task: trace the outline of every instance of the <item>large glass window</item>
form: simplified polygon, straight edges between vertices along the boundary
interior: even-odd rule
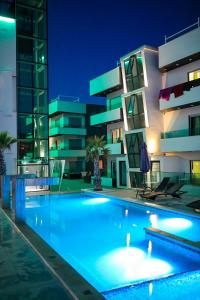
[[[80,160],[78,161],[69,161],[69,172],[74,173],[82,172],[84,169],[84,161]]]
[[[48,117],[44,115],[21,114],[20,114],[18,116],[18,138],[21,139],[34,139],[32,138],[39,139],[47,139],[48,137]]]
[[[47,89],[47,67],[44,65],[35,64],[25,63],[20,62],[19,64],[18,62],[18,86],[27,87],[33,87],[41,89]]]
[[[126,140],[127,150],[129,162],[129,167],[132,168],[139,168],[140,166],[140,152],[141,146],[143,142],[143,133],[141,132],[136,133],[126,134]]]
[[[47,91],[45,90],[37,90],[26,88],[18,88],[18,112],[21,113],[42,113],[46,114],[48,113],[47,100]]]
[[[200,115],[196,116],[190,117],[190,134],[191,136],[200,135]]]
[[[43,9],[41,8],[44,8],[45,10],[46,6],[46,0],[27,0],[29,1],[25,0],[18,0],[18,3],[21,4],[27,5],[30,6],[37,8]]]
[[[144,82],[143,65],[141,53],[140,53],[130,57],[124,61],[125,73],[126,78],[127,90],[129,92],[133,90],[138,89],[144,86]]]
[[[127,117],[128,127],[129,130],[133,129],[144,128],[145,126],[145,122],[144,111],[142,94],[135,94],[125,98],[126,108]]]
[[[30,8],[17,6],[17,11],[16,9],[17,17],[17,34],[32,37],[37,37],[42,39],[46,39],[47,34],[46,23],[46,14],[44,11],[32,9]]]
[[[30,140],[32,141],[19,141],[18,146],[18,164],[24,164],[35,163],[44,164],[48,163],[48,141],[46,140],[34,140],[36,141]]]
[[[47,52],[46,41],[42,40],[32,39],[33,38],[18,37],[17,42],[18,44],[17,59],[27,61],[45,64],[47,63]]]

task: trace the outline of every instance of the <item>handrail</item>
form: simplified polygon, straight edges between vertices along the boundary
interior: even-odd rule
[[[193,27],[198,27],[196,28],[200,27],[200,17],[198,17],[197,22],[185,28],[174,34],[170,36],[165,35],[165,45],[170,39],[174,39],[175,38],[182,33],[192,28]]]

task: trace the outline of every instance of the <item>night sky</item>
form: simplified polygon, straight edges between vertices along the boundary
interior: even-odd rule
[[[158,46],[164,43],[164,35],[170,35],[175,33],[196,22],[200,12],[200,0],[145,0],[141,1],[129,0],[92,0],[48,0],[49,15],[48,19],[49,41],[49,99],[55,98],[57,95],[74,96],[80,97],[81,102],[101,102],[103,98],[89,96],[89,80],[94,78],[111,69],[117,67],[117,61],[120,57],[142,45],[147,44],[153,46]]]

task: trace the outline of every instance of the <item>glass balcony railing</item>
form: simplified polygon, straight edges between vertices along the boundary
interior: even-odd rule
[[[200,127],[198,128],[185,129],[174,131],[162,132],[161,135],[161,139],[175,138],[182,137],[193,136],[200,135]]]

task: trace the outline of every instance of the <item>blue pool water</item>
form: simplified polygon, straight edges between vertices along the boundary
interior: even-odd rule
[[[99,195],[79,193],[79,194],[36,196],[27,198],[26,211],[26,221],[31,228],[35,231],[89,282],[99,291],[103,292],[156,278],[161,278],[173,274],[200,269],[200,259],[195,257],[188,257],[184,251],[182,253],[171,250],[150,240],[145,239],[144,227],[154,227],[177,235],[193,241],[198,241],[199,237],[200,219],[187,217],[186,215],[177,214],[153,208]]]

